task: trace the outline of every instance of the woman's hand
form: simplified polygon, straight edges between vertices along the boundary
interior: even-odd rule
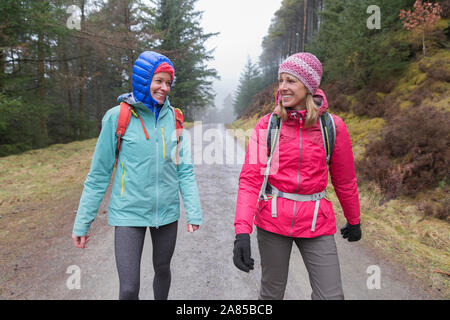
[[[90,235],[81,236],[77,236],[73,234],[72,233],[72,238],[75,246],[78,248],[84,249],[87,248],[87,244],[89,240]]]
[[[187,224],[187,231],[191,233],[192,233],[197,230],[199,229],[199,225],[197,225]]]

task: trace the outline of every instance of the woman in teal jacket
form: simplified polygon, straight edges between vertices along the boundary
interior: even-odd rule
[[[119,102],[124,102],[133,107],[138,117],[132,115],[126,131],[120,143],[120,147],[108,211],[108,224],[115,227],[115,254],[120,283],[119,299],[138,299],[140,279],[140,262],[146,229],[149,227],[153,246],[153,263],[155,274],[153,283],[155,299],[167,299],[170,286],[170,262],[174,251],[177,233],[177,222],[180,216],[180,191],[187,216],[187,230],[191,232],[197,230],[202,222],[202,216],[197,186],[194,174],[190,150],[189,139],[184,139],[184,129],[181,137],[179,149],[177,145],[174,110],[167,99],[174,77],[174,68],[172,62],[166,57],[155,52],[146,51],[142,53],[136,61],[133,68],[133,92],[118,98]],[[95,150],[90,170],[85,182],[74,224],[72,237],[76,247],[85,248],[89,238],[88,231],[96,215],[111,178],[116,160],[117,137],[116,132],[119,117],[120,105],[106,111],[102,121],[102,129]]]

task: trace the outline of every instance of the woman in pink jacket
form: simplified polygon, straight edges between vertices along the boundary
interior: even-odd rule
[[[332,205],[325,192],[328,181],[328,168],[331,176],[331,180],[347,221],[346,226],[341,229],[341,234],[350,241],[357,241],[361,239],[360,211],[352,148],[348,132],[344,123],[339,117],[330,114],[335,126],[335,145],[327,166],[327,159],[319,118],[328,106],[324,93],[318,88],[321,80],[322,68],[320,61],[311,53],[297,53],[285,60],[279,68],[279,87],[277,95],[277,105],[273,115],[281,119],[280,132],[271,132],[275,137],[273,156],[269,158],[267,143],[267,132],[271,114],[262,117],[257,124],[250,139],[245,161],[240,175],[235,220],[236,237],[233,254],[234,265],[241,270],[247,272],[253,268],[254,261],[251,257],[250,246],[250,234],[255,223],[257,230],[258,247],[260,252],[262,273],[259,299],[283,299],[287,280],[290,255],[293,242],[297,245],[307,268],[312,289],[312,299],[344,299],[339,264],[334,236],[336,232],[336,222]],[[265,173],[268,166],[270,171],[265,181]]]

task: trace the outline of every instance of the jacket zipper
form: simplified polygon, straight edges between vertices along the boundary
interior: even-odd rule
[[[300,139],[299,148],[299,164],[297,176],[297,185],[296,192],[298,195],[299,189],[299,180],[300,176],[301,158],[301,154],[302,140],[302,136],[301,125],[302,117],[300,114],[300,120],[299,118],[300,123],[299,134]],[[296,202],[294,202],[293,216],[292,221],[290,233],[290,236],[292,236],[294,223],[295,218],[296,206]]]
[[[159,181],[159,141],[157,133],[156,135],[156,228],[159,228],[159,206],[158,199]],[[155,120],[155,128],[157,131],[157,122],[156,115],[153,111],[153,113]]]
[[[121,198],[123,197],[124,183],[125,171],[124,164],[122,161],[122,166],[123,170],[122,177],[121,194]]]

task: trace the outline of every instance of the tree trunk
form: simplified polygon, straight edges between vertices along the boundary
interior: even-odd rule
[[[307,20],[308,22],[307,14],[308,0],[304,0],[304,20],[303,34],[302,43],[302,51],[304,50],[306,41],[307,33]]]
[[[319,13],[322,9],[322,1],[320,0],[318,0],[314,7],[315,11],[314,14],[316,25],[315,23],[315,28],[314,33],[318,33],[320,28],[321,20]]]
[[[95,81],[95,88],[96,108],[96,109],[97,131],[100,132],[101,128],[101,122],[103,114],[102,115],[103,105],[103,90],[100,79],[98,77]],[[97,66],[96,74],[101,72]]]
[[[295,52],[299,52],[303,51],[302,44],[302,30],[303,20],[301,19],[295,19],[296,22],[295,27]]]
[[[84,138],[86,136],[85,113],[85,70],[86,66],[85,55],[85,40],[80,38],[80,53],[81,57],[80,61],[79,84],[79,128],[78,134],[80,138]],[[85,0],[81,0],[81,32],[83,32],[85,28]]]
[[[425,41],[425,27],[422,34],[423,53],[423,55],[426,56],[426,52]]]
[[[132,87],[132,74],[134,57],[133,52],[131,41],[131,33],[132,35],[131,28],[130,17],[130,13],[128,5],[128,0],[123,0],[124,4],[124,14],[126,31],[126,35],[125,44],[129,44],[130,48],[127,53],[128,59],[128,86],[129,86],[128,90],[131,91]]]
[[[0,91],[2,91],[3,87],[4,77],[5,79],[5,72],[4,74],[5,68],[5,52],[2,47],[1,49],[0,47]]]
[[[67,136],[73,139],[74,137],[74,133],[76,129],[74,126],[74,114],[72,98],[72,81],[71,81],[69,65],[67,58],[67,48],[66,43],[64,40],[62,51],[62,69],[64,73],[65,84],[66,88],[67,106],[66,111],[67,109],[66,124],[66,132]]]
[[[37,67],[37,91],[38,103],[44,104],[45,98],[45,71],[44,60],[45,56],[44,47],[44,35],[42,31],[38,33],[37,54],[37,60],[38,58]],[[47,113],[43,111],[46,108],[42,108],[39,117],[40,121],[40,125],[39,140],[37,141],[38,147],[42,147],[47,145],[48,143]]]

